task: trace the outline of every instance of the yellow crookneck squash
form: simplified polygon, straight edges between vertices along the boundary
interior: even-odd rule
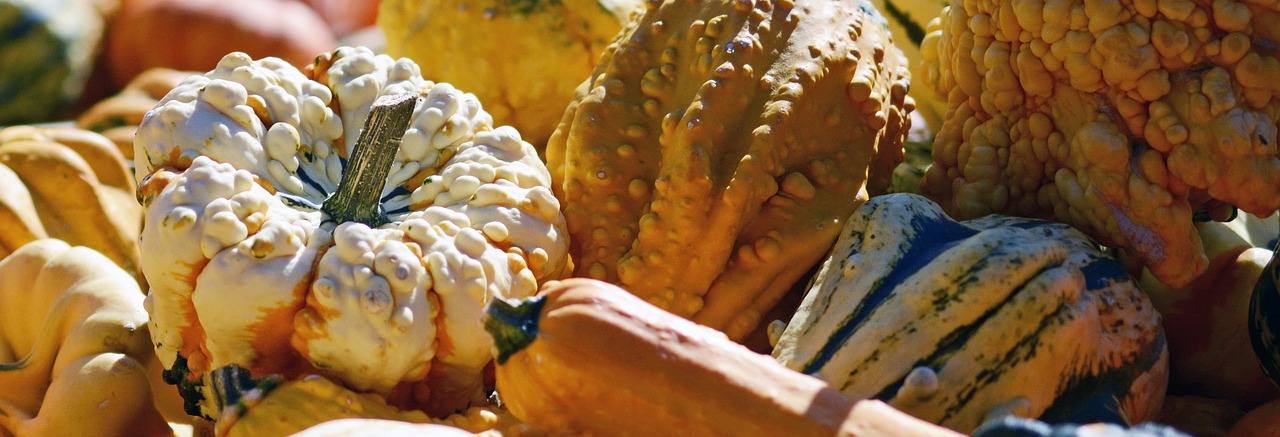
[[[165,97],[141,122],[135,144],[139,196],[146,208],[142,266],[153,287],[147,299],[157,351],[174,382],[185,388],[191,413],[215,418],[221,408],[203,379],[211,370],[236,364],[256,375],[320,373],[352,389],[388,395],[397,405],[421,407],[436,415],[445,415],[483,398],[482,372],[492,355],[479,318],[488,299],[532,295],[541,280],[560,277],[567,270],[566,233],[547,170],[532,147],[512,127],[494,127],[476,98],[447,84],[423,80],[414,62],[347,47],[318,57],[314,65],[301,71],[276,58],[252,59],[240,52],[229,54],[210,72],[189,77]],[[379,97],[400,102],[374,111]]]
[[[86,246],[101,253],[141,280],[137,238],[142,222],[142,209],[134,198],[134,182],[122,154],[110,140],[96,133],[79,129],[14,126],[0,130],[0,259],[28,242],[44,238],[57,238],[74,245]]]
[[[568,223],[577,275],[612,282],[669,311],[743,339],[801,276],[818,262],[836,236],[842,220],[870,195],[886,190],[893,168],[902,158],[910,108],[907,63],[874,10],[855,0],[654,2],[606,49],[596,70],[583,85],[548,144],[546,156]]]
[[[181,418],[181,400],[174,389],[160,381],[160,370],[148,338],[148,314],[142,309],[143,294],[133,277],[103,255],[86,247],[73,247],[58,239],[42,239],[23,246],[0,262],[0,436],[170,436],[174,432],[166,422],[165,414]]]

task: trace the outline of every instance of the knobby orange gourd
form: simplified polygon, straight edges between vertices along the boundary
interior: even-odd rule
[[[612,282],[669,311],[727,332],[731,338],[743,338],[796,280],[818,262],[836,236],[842,222],[868,195],[883,192],[901,155],[912,101],[908,96],[907,64],[874,10],[855,0],[714,1],[647,2],[648,10],[629,24],[603,54],[599,66],[582,87],[547,146],[546,157],[570,232],[576,275]]]
[[[1223,221],[1232,205],[1252,214],[1268,215],[1280,208],[1280,151],[1277,147],[1277,124],[1280,120],[1280,25],[1280,9],[1272,2],[1234,1],[1153,1],[1034,0],[1022,1],[956,1],[942,17],[938,32],[924,40],[935,71],[917,81],[947,97],[947,115],[933,146],[934,164],[925,176],[922,190],[960,220],[998,213],[1051,219],[1075,226],[1103,244],[1121,247],[1137,256],[1162,283],[1183,287],[1205,270],[1208,262],[1193,223],[1193,212],[1202,210]]]

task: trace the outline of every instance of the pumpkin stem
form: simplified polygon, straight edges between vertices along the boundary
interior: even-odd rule
[[[484,319],[485,329],[493,337],[498,353],[497,360],[498,364],[503,364],[512,355],[520,351],[535,340],[538,334],[538,322],[545,300],[544,296],[535,296],[518,301],[514,305],[501,298],[495,299],[489,304]]]
[[[353,221],[363,223],[371,227],[377,227],[389,221],[381,205],[381,194],[388,174],[411,118],[419,95],[411,93],[380,96],[372,105],[371,110],[344,170],[337,191],[324,201],[321,210],[339,223]]]

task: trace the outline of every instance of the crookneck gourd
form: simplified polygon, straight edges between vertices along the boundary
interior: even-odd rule
[[[142,222],[142,209],[134,198],[135,185],[123,156],[110,140],[94,132],[70,128],[52,128],[29,126],[13,126],[0,130],[0,259],[28,242],[44,238],[57,238],[74,245],[86,246],[103,254],[140,279],[138,236]]]
[[[447,414],[482,396],[482,370],[492,357],[479,317],[488,299],[532,295],[540,281],[561,276],[567,267],[566,234],[547,171],[532,146],[510,127],[495,127],[475,97],[446,84],[423,80],[414,62],[377,55],[365,48],[341,48],[320,57],[303,72],[276,58],[252,59],[240,52],[229,54],[210,72],[189,77],[166,96],[141,122],[135,144],[139,197],[146,206],[142,266],[153,287],[147,300],[157,352],[174,380],[186,388],[190,411],[214,418],[218,411],[214,399],[201,399],[203,374],[234,363],[256,375],[281,374],[290,379],[307,371],[326,375],[354,390],[379,392],[404,405],[422,406],[435,414]],[[388,99],[375,110],[376,99]]]
[[[906,62],[872,7],[855,0],[714,1],[653,3],[606,49],[596,70],[583,85],[547,146],[546,157],[568,223],[577,275],[612,282],[665,309],[742,338],[793,283],[821,259],[838,232],[841,221],[869,195],[886,190],[894,165],[901,160],[910,103]]]
[[[917,417],[963,432],[971,432],[990,414],[1008,413],[1055,422],[1090,423],[1095,422],[1136,423],[1151,419],[1160,411],[1168,376],[1168,354],[1159,316],[1131,276],[1083,234],[1063,224],[995,215],[963,222],[953,221],[934,203],[920,195],[902,193],[871,198],[852,215],[793,318],[779,337],[773,355],[788,367],[823,378],[835,388],[856,397],[879,398]]]
[[[1206,269],[1208,262],[1192,222],[1199,210],[1218,220],[1225,220],[1232,205],[1265,217],[1280,208],[1280,153],[1277,148],[1277,124],[1280,120],[1280,25],[1280,11],[1274,3],[1227,0],[1205,1],[966,1],[955,1],[942,18],[934,47],[922,50],[937,71],[918,79],[948,98],[947,116],[933,144],[934,164],[924,177],[922,190],[960,220],[998,213],[1050,219],[1071,224],[1101,243],[1134,252],[1162,283],[1181,288]]]
[[[41,239],[25,245],[0,262],[0,436],[158,436],[174,434],[162,414],[171,411],[158,406],[164,402],[181,403],[172,387],[161,382],[147,329],[148,316],[143,307],[143,293],[134,278],[102,254],[82,246],[73,247],[58,239]]]

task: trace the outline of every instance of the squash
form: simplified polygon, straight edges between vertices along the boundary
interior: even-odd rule
[[[4,65],[0,72],[0,126],[55,121],[78,99],[86,87],[105,31],[105,17],[111,13],[110,2],[90,0],[2,0],[0,6],[0,55]]]
[[[376,23],[386,36],[385,53],[394,57],[408,57],[420,65],[426,78],[450,83],[475,93],[499,123],[513,126],[541,151],[574,94],[574,90],[596,65],[598,56],[612,40],[633,12],[640,8],[642,0],[382,0]]]
[[[1280,40],[1280,9],[1232,0],[1198,1],[954,1],[940,20],[941,28],[935,47],[937,73],[925,75],[933,89],[947,98],[947,115],[933,143],[934,164],[924,176],[922,190],[960,221],[996,213],[1059,221],[1072,225],[1104,245],[1132,251],[1159,281],[1173,287],[1185,287],[1209,265],[1191,217],[1202,210],[1217,220],[1225,220],[1232,207],[1264,217],[1280,209],[1280,154],[1276,129],[1280,117],[1280,54],[1274,43]]]
[[[161,402],[177,400],[176,394],[159,380],[159,372],[147,333],[148,314],[142,308],[143,293],[131,276],[103,255],[84,247],[73,247],[57,239],[41,239],[23,246],[0,262],[0,388],[0,436],[113,435],[157,436],[174,434],[163,416]]]
[[[869,195],[886,191],[894,167],[901,159],[911,103],[906,62],[873,10],[853,0],[756,1],[719,0],[698,2],[647,2],[648,9],[610,45],[547,145],[546,159],[569,226],[576,275],[612,282],[669,311],[723,331],[736,340],[746,336],[799,278],[819,261],[834,240],[841,221]]]
[[[479,433],[487,431],[495,431],[514,436],[519,434],[522,425],[507,412],[489,405],[473,406],[462,412],[439,419],[433,419],[421,411],[400,409],[388,404],[386,399],[374,393],[358,393],[319,375],[309,375],[291,380],[284,380],[277,374],[254,379],[243,369],[234,364],[211,372],[213,379],[219,381],[214,392],[222,404],[221,414],[217,421],[216,435],[228,437],[267,435],[291,435],[330,421],[346,419],[362,419],[368,424],[433,425],[419,427],[424,431]]]
[[[0,259],[28,242],[44,238],[58,238],[74,245],[83,245],[103,254],[142,281],[137,238],[142,222],[142,211],[134,197],[134,183],[122,155],[108,139],[95,133],[76,129],[14,126],[0,129]]]
[[[1249,334],[1249,307],[1254,288],[1266,265],[1272,257],[1276,239],[1280,237],[1280,223],[1275,216],[1266,219],[1242,212],[1231,222],[1208,221],[1195,224],[1209,262],[1205,272],[1185,287],[1178,288],[1168,287],[1154,278],[1150,271],[1142,271],[1140,285],[1161,315],[1170,350],[1170,392],[1234,400],[1250,408],[1280,396],[1280,390],[1268,380],[1253,350]]]
[[[1262,371],[1273,384],[1280,385],[1280,343],[1277,339],[1280,334],[1280,277],[1279,246],[1274,246],[1267,261],[1256,281],[1249,300],[1248,317],[1248,331],[1251,345],[1255,355],[1262,365]],[[1258,262],[1256,255],[1251,260]]]
[[[298,67],[308,65],[316,54],[333,50],[337,45],[335,36],[321,17],[306,5],[298,1],[224,0],[126,0],[108,30],[105,48],[105,66],[112,84],[117,88],[123,87],[144,71],[161,67],[179,70],[208,71],[227,53],[240,50],[254,57],[276,56]]]
[[[236,363],[258,376],[281,373],[287,380],[316,372],[357,391],[379,393],[400,407],[422,407],[438,418],[484,399],[482,373],[493,357],[479,317],[489,299],[532,295],[540,281],[561,277],[568,268],[563,217],[549,187],[550,177],[532,146],[510,127],[496,127],[475,97],[446,84],[423,80],[414,62],[375,54],[367,48],[343,48],[317,58],[317,63],[301,72],[278,58],[253,59],[241,52],[230,53],[210,72],[188,78],[166,96],[140,123],[135,143],[138,195],[146,207],[142,268],[152,287],[147,299],[156,349],[172,380],[186,390],[189,412],[213,419],[221,410],[206,393],[208,371]]]
[[[197,73],[157,67],[145,71],[139,74],[114,95],[95,103],[78,116],[75,121],[77,128],[99,133],[113,142],[119,149],[125,159],[132,160],[134,135],[145,114],[157,105],[160,99],[187,77]]]
[[[1050,422],[1131,424],[1149,420],[1159,412],[1168,380],[1168,352],[1159,316],[1133,278],[1083,234],[1063,224],[997,215],[956,223],[937,204],[919,195],[902,193],[871,198],[851,216],[793,318],[781,333],[772,355],[790,369],[821,377],[832,387],[852,396],[883,400],[909,414],[963,432],[971,432],[993,411],[1005,411]]]
[[[955,436],[952,432],[920,422],[878,402],[860,402],[834,391],[820,380],[785,369],[768,356],[751,351],[717,331],[688,321],[647,303],[615,285],[591,279],[574,278],[546,283],[536,296],[517,301],[493,300],[485,314],[486,329],[495,338],[497,391],[505,407],[520,420],[555,435],[605,435],[632,436],[678,434],[702,436],[856,435]]]
[[[932,60],[921,51],[935,49],[924,44],[934,26],[941,28],[937,21],[944,7],[949,4],[951,0],[871,0],[870,2],[883,16],[892,34],[894,45],[902,50],[909,64],[913,85],[908,94],[914,98],[916,109],[913,113],[920,115],[930,133],[929,138],[941,125],[946,109],[946,96],[939,96],[926,86],[922,86],[926,81],[922,80],[930,69],[929,63],[937,60],[935,55]],[[930,42],[936,44],[936,40]]]
[[[1258,406],[1250,411],[1230,428],[1225,437],[1280,437],[1280,398]]]

